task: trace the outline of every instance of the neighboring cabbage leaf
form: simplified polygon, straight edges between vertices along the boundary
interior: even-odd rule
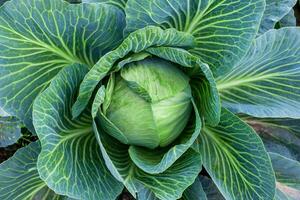
[[[237,0],[128,0],[125,10],[127,23],[126,32],[129,33],[141,28],[151,25],[162,27],[163,29],[174,28],[180,31],[192,34],[195,38],[196,46],[190,52],[200,57],[201,60],[209,65],[215,76],[221,75],[229,71],[246,53],[249,47],[256,35],[265,5],[265,0],[249,0],[245,1]]]
[[[247,200],[258,199],[273,199],[275,192],[275,179],[270,159],[261,140],[254,130],[236,116],[227,110],[223,109],[219,125],[215,127],[204,127],[200,135],[198,142],[198,147],[203,160],[203,165],[225,198],[226,199],[240,200],[241,199]]]
[[[123,36],[122,31],[125,25],[125,17],[123,12],[113,6],[102,4],[71,4],[62,0],[11,0],[0,8],[0,48],[1,52],[0,61],[0,86],[0,105],[11,114],[17,117],[24,122],[27,128],[34,132],[32,124],[32,105],[36,96],[50,84],[52,78],[63,68],[73,63],[82,63],[90,67],[94,65],[102,55],[113,49],[122,40]]]

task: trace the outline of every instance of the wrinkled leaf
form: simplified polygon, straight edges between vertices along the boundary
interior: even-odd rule
[[[300,118],[300,42],[300,28],[284,28],[282,29],[269,31],[256,39],[249,51],[239,64],[235,66],[232,72],[217,79],[217,87],[220,93],[222,101],[222,105],[235,113],[243,113],[257,117],[281,117]]]
[[[83,65],[72,65],[63,69],[53,80],[50,85],[36,100],[34,104],[33,113],[34,125],[38,136],[41,142],[42,149],[38,159],[38,169],[41,179],[45,181],[49,187],[58,193],[78,199],[83,199],[96,200],[101,199],[114,200],[121,192],[123,188],[122,184],[113,177],[105,166],[97,141],[93,133],[90,112],[86,111],[80,116],[76,120],[72,120],[71,111],[71,107],[74,102],[80,83],[88,70]]]

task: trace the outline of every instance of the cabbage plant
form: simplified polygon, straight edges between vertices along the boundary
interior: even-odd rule
[[[141,200],[210,199],[251,200],[298,199],[300,195],[299,131],[300,117],[300,29],[295,27],[292,8],[296,4],[295,0],[276,1],[272,0],[85,0],[81,3],[77,1],[49,0],[11,0],[3,4],[0,9],[0,105],[5,112],[18,118],[31,133],[39,139],[16,151],[15,155],[0,165],[0,199],[56,199],[115,200],[125,189],[134,197]]]

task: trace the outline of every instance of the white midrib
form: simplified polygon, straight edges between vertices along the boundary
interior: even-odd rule
[[[264,80],[268,79],[269,78],[277,76],[274,74],[268,74],[270,75],[266,75],[257,77],[239,77],[242,79],[234,80],[233,80],[226,82],[226,80],[219,81],[219,83],[217,80],[217,88],[219,92],[226,89],[236,87],[234,86],[239,86],[244,85],[248,83]]]

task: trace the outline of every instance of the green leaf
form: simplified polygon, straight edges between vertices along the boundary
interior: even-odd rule
[[[162,173],[154,175],[149,174],[141,170],[133,164],[129,156],[128,150],[129,146],[121,143],[104,132],[97,119],[94,125],[94,130],[100,146],[103,157],[108,168],[115,178],[122,182],[134,197],[139,191],[146,192],[149,190],[150,194],[142,194],[153,197],[153,193],[158,199],[165,200],[172,200],[180,198],[185,189],[193,183],[201,170],[201,159],[200,155],[191,149],[182,155],[172,166]],[[146,187],[147,191],[143,191]]]
[[[274,172],[275,170],[276,180],[277,191],[276,198],[279,200],[286,200],[284,199],[298,200],[300,196],[300,163],[296,161],[287,158],[275,153],[270,153],[270,156],[272,161]]]
[[[252,128],[242,121],[236,116],[223,108],[220,122],[217,127],[205,127],[199,137],[199,145],[204,167],[208,172],[219,189],[226,199],[242,199],[246,200],[259,199],[273,199],[275,192],[275,179],[270,160],[261,140]]]
[[[204,191],[206,195],[208,200],[225,200],[225,199],[218,189],[217,187],[211,179],[205,176],[200,175],[199,178]]]
[[[194,108],[194,113],[195,115],[190,123],[183,131],[179,137],[176,141],[165,148],[151,150],[146,148],[135,146],[130,146],[129,151],[129,155],[132,160],[137,167],[146,172],[150,174],[158,174],[163,172],[173,165],[191,146],[195,141],[199,135],[202,125],[200,117],[194,101],[192,101]]]
[[[214,126],[219,123],[221,110],[220,97],[217,90],[215,80],[210,69],[208,65],[204,63],[198,58],[192,55],[185,50],[184,49],[168,47],[156,47],[154,48],[148,48],[146,51],[161,58],[174,62],[180,65],[182,70],[188,74],[190,78],[190,83],[192,90],[193,96],[197,107],[204,121],[208,124]]]
[[[104,3],[116,6],[123,10],[125,9],[126,4],[127,0],[82,0],[83,3]]]
[[[223,74],[234,66],[246,52],[257,33],[258,28],[264,9],[265,4],[264,0],[249,0],[247,1],[235,0],[149,0],[128,0],[125,11],[127,24],[126,31],[128,33],[150,25],[160,26],[164,29],[170,28],[174,28],[180,31],[190,33],[196,38],[196,47],[191,52],[201,58],[201,60],[209,65],[216,76]]]
[[[292,8],[289,13],[286,15],[278,22],[276,26],[277,28],[290,27],[295,27],[297,24],[297,20],[295,16],[294,10]]]
[[[49,84],[54,76],[64,67],[72,63],[82,63],[92,67],[97,60],[103,55],[118,45],[123,36],[122,31],[125,25],[125,17],[123,12],[112,6],[101,4],[71,4],[62,0],[12,0],[0,8],[0,86],[0,105],[6,110],[13,115],[24,121],[27,128],[34,132],[32,124],[32,104],[37,95],[45,89]]]
[[[10,145],[16,143],[18,139],[22,136],[21,133],[21,123],[17,118],[9,116],[5,117],[2,117],[0,114],[0,147],[5,147]]]
[[[194,38],[190,34],[179,32],[174,29],[163,30],[157,27],[147,27],[137,31],[129,35],[118,48],[108,53],[99,60],[96,64],[89,72],[84,79],[80,87],[79,94],[77,100],[72,109],[72,113],[73,117],[77,117],[85,108],[89,101],[92,95],[94,90],[99,82],[111,72],[114,70],[119,70],[118,68],[113,70],[113,66],[118,66],[117,63],[121,59],[125,57],[130,53],[139,53],[143,51],[147,48],[155,46],[164,46],[187,47],[191,47],[194,43]]]
[[[257,117],[275,117],[282,118],[286,117],[295,118],[300,118],[300,47],[300,28],[282,28],[284,29],[270,31],[257,38],[246,55],[239,64],[234,67],[233,71],[228,74],[221,77],[217,80],[217,87],[223,100],[222,105],[235,113],[243,113]]]
[[[247,116],[243,116],[243,120],[253,127],[263,140],[264,144],[268,151],[280,154],[286,157],[300,161],[300,119],[274,118],[255,118]]]
[[[259,34],[262,34],[275,27],[275,24],[279,21],[292,10],[294,5],[296,4],[297,0],[266,0],[266,8],[264,12],[263,16],[259,30]]]
[[[100,151],[99,146],[92,130],[92,122],[89,111],[85,111],[78,119],[72,121],[71,108],[78,91],[79,85],[88,70],[81,65],[72,65],[63,69],[53,80],[48,88],[38,96],[34,104],[33,113],[33,118],[34,124],[38,137],[40,138],[42,149],[38,159],[38,169],[41,179],[45,181],[49,187],[58,193],[78,199],[103,199],[114,200],[121,193],[123,186],[110,173],[106,167]]]
[[[39,199],[52,200],[58,200],[67,199],[67,198],[56,194],[46,186],[48,185],[40,179],[36,165],[37,160],[40,150],[40,146],[39,142],[33,142],[27,146],[20,149],[15,153],[15,155],[6,161],[0,164],[0,198],[3,200],[21,199],[24,200]]]
[[[203,189],[199,178],[197,178],[193,184],[188,188],[187,188],[183,194],[183,196],[182,200],[207,200],[207,197]]]

